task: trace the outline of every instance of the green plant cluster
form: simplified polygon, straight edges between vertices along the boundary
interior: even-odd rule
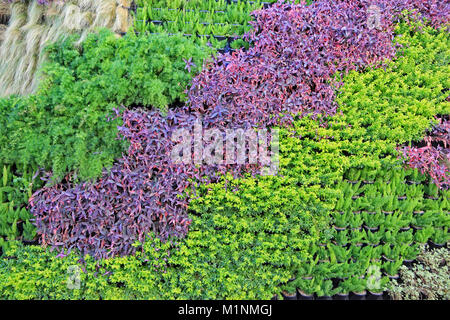
[[[115,159],[120,156],[125,147],[124,142],[117,138],[117,126],[123,124],[115,115],[114,109],[123,104],[130,107],[135,105],[166,110],[172,104],[185,100],[185,89],[193,75],[201,69],[204,60],[212,51],[207,47],[199,47],[181,36],[151,35],[117,37],[109,31],[104,30],[97,34],[90,34],[79,49],[73,45],[73,38],[51,45],[48,51],[50,61],[43,69],[43,78],[40,88],[36,94],[29,97],[12,97],[0,99],[0,158],[4,163],[40,167],[52,170],[57,179],[63,177],[66,173],[75,171],[77,177],[83,180],[99,176],[104,168],[110,167]],[[185,61],[189,61],[193,64],[187,69]]]
[[[232,2],[228,4],[226,0],[192,1],[162,1],[142,0],[137,3],[138,7],[135,19],[134,31],[140,32],[163,33],[192,35],[193,41],[203,45],[209,44],[215,48],[220,49],[224,48],[227,44],[228,40],[222,37],[227,37],[235,39],[232,43],[232,48],[248,47],[248,43],[240,39],[244,34],[250,31],[252,27],[249,23],[252,19],[251,13],[256,10],[260,9],[264,6],[261,1],[257,0],[253,2],[241,1]]]
[[[420,299],[433,300],[446,300],[450,299],[450,284],[449,273],[450,253],[447,247],[433,250],[427,250],[419,255],[417,259],[418,263],[411,268],[403,266],[400,269],[400,277],[399,281],[395,280],[390,283],[388,288],[389,292],[393,299],[398,300],[416,300]]]
[[[420,252],[419,247],[431,240],[435,243],[443,245],[449,241],[450,214],[449,191],[435,189],[434,184],[415,184],[407,185],[404,181],[416,176],[418,171],[388,170],[381,169],[373,173],[372,178],[364,183],[353,181],[343,181],[337,185],[342,193],[332,214],[334,229],[331,241],[312,245],[308,251],[311,257],[297,271],[296,280],[289,284],[283,289],[292,291],[294,286],[300,288],[304,293],[330,296],[338,293],[343,294],[367,290],[378,292],[385,290],[389,279],[397,277],[403,262],[414,260]],[[377,270],[384,276],[374,282],[369,270]],[[371,208],[360,208],[359,199],[366,199]],[[329,287],[323,287],[331,279],[339,279],[339,284]],[[366,170],[361,170],[360,177],[365,179]],[[429,203],[421,210],[416,210],[424,203]],[[345,208],[341,207],[343,203],[350,204]],[[394,200],[395,206],[387,207]],[[345,174],[350,176],[358,173],[354,172]]]
[[[13,171],[11,166],[3,165],[0,172],[0,252],[8,249],[11,241],[21,240],[30,241],[35,240],[36,234],[36,228],[30,221],[33,217],[27,209],[28,199],[37,186],[41,183],[34,178],[34,173],[30,168],[26,168],[19,174]]]

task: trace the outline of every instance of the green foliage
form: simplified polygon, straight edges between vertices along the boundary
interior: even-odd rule
[[[340,283],[339,287],[340,287],[341,292],[346,293],[352,292],[359,293],[364,292],[366,288],[366,281],[363,279],[356,276],[353,276],[349,278]]]
[[[218,40],[213,36],[226,37],[232,39],[236,39],[231,44],[232,48],[237,49],[244,47],[248,48],[249,44],[241,39],[244,34],[250,31],[253,27],[248,23],[254,18],[250,15],[254,10],[261,9],[263,5],[260,0],[252,1],[241,1],[228,3],[224,0],[192,1],[159,1],[143,0],[139,9],[138,7],[133,30],[140,32],[161,33],[178,33],[190,35],[193,42],[200,44],[204,44],[209,43],[213,48],[222,49],[227,45],[228,40]]]
[[[119,39],[111,31],[104,30],[97,34],[90,34],[80,48],[73,46],[74,37],[52,45],[48,49],[50,62],[43,67],[43,80],[37,94],[26,98],[12,97],[0,100],[0,153],[2,161],[10,164],[38,166],[52,170],[57,178],[62,178],[67,172],[76,171],[75,178],[87,179],[99,176],[104,167],[110,167],[115,159],[120,156],[125,147],[125,143],[117,137],[117,126],[122,124],[120,119],[107,121],[115,116],[114,109],[122,105],[131,106],[153,107],[165,110],[173,103],[186,100],[184,91],[193,75],[201,69],[204,60],[211,51],[208,47],[199,47],[181,36],[170,37],[162,35],[128,36]],[[194,64],[190,69],[185,61],[190,61]]]
[[[194,221],[188,236],[190,258],[185,261],[200,259],[202,267],[208,269],[203,271],[215,278],[223,279],[219,292],[215,293],[217,284],[206,281],[200,287],[211,292],[202,298],[270,298],[277,292],[276,285],[286,282],[294,270],[309,256],[307,250],[310,244],[317,241],[319,232],[324,228],[323,221],[324,210],[318,201],[313,201],[313,194],[294,189],[289,185],[285,185],[282,178],[270,176],[257,179],[250,178],[235,180],[229,177],[221,183],[212,185],[199,190],[201,196],[191,202],[190,207]],[[189,297],[190,287],[182,291]],[[194,273],[196,269],[185,272]],[[234,276],[228,279],[228,274]],[[178,286],[184,286],[182,282]]]
[[[33,217],[26,208],[28,200],[32,193],[41,183],[33,177],[34,173],[31,169],[26,168],[21,172],[18,170],[12,170],[12,166],[0,165],[0,243],[0,247],[5,251],[9,246],[8,242],[16,240],[26,240],[30,241],[34,239],[36,235],[36,229],[29,220]]]

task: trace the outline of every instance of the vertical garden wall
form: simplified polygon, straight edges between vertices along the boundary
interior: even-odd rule
[[[417,261],[433,265],[432,257],[448,250],[450,216],[449,193],[449,62],[448,5],[440,1],[377,0],[378,16],[374,16],[369,1],[359,0],[266,3],[239,1],[165,1],[137,0],[132,20],[124,19],[132,3],[78,1],[12,4],[12,17],[0,52],[13,60],[2,60],[5,97],[0,99],[0,245],[0,298],[7,299],[338,299],[388,299],[387,289],[396,298],[410,298],[413,285],[400,279],[409,273],[419,274]],[[193,131],[200,118],[204,129],[279,130],[279,167],[275,175],[261,175],[262,163],[244,164],[175,163],[171,157],[176,142],[172,136],[180,127]],[[65,284],[67,269],[80,268],[80,286],[76,291]],[[438,289],[436,295],[424,294],[418,298],[449,299],[444,290]],[[440,274],[433,278],[433,285],[442,288],[448,285]],[[50,24],[48,10],[60,10]],[[441,253],[428,253],[431,248],[443,248]],[[13,76],[6,68],[13,68],[21,77]],[[24,40],[11,46],[13,37]],[[133,22],[125,33],[125,20]],[[93,21],[82,26],[88,15]]]

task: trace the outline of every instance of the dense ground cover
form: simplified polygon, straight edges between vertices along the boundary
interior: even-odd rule
[[[382,30],[369,29],[364,23],[368,15],[354,2],[343,1],[335,4],[319,1],[311,6],[278,6],[257,13],[252,48],[213,59],[193,81],[187,107],[169,109],[157,99],[143,102],[153,94],[138,95],[105,86],[106,98],[98,103],[111,118],[99,125],[124,123],[117,128],[129,145],[128,151],[95,182],[76,183],[70,177],[55,185],[47,185],[31,197],[31,211],[36,218],[41,244],[49,244],[60,253],[36,246],[24,246],[11,240],[3,248],[6,257],[0,261],[0,296],[7,298],[82,298],[95,299],[130,298],[135,299],[270,298],[275,294],[288,298],[298,288],[305,294],[324,296],[369,290],[376,293],[384,290],[390,277],[395,277],[403,261],[415,259],[420,244],[431,241],[440,246],[448,241],[449,207],[445,165],[431,166],[421,174],[416,170],[403,171],[402,147],[407,143],[421,141],[426,132],[440,121],[436,116],[448,115],[449,38],[446,29],[438,30],[399,13],[411,1],[385,3]],[[277,176],[258,176],[259,166],[241,167],[175,166],[170,161],[170,135],[176,127],[190,126],[200,114],[206,126],[218,128],[280,126],[280,168]],[[80,85],[94,78],[107,79],[115,76],[111,71],[122,67],[122,48],[125,57],[157,38],[127,37],[122,41],[129,45],[115,47],[116,41],[105,32],[88,39],[106,39],[105,50],[77,50],[66,41],[53,46],[55,70],[89,70]],[[187,83],[193,67],[200,71],[201,63],[174,54],[165,65],[173,61]],[[67,87],[64,80],[47,82],[47,91],[70,95],[79,82],[75,79]],[[67,269],[76,265],[82,270],[80,290],[67,289]],[[439,141],[430,147],[446,151],[445,121],[443,129],[435,128],[431,135]],[[425,24],[436,26],[443,16],[435,4],[422,11],[433,19]],[[177,82],[171,82],[173,73],[169,73],[167,88],[175,90],[175,97],[184,97]],[[361,31],[342,32],[336,25],[358,25]],[[124,105],[139,109],[123,109],[113,102],[119,92]],[[10,203],[17,192],[7,188],[2,190]],[[130,76],[122,85],[142,87]],[[12,230],[19,221],[14,217],[5,223]],[[340,12],[332,22],[327,20],[331,12]],[[133,66],[142,71],[141,58]],[[7,172],[4,187],[12,184]],[[174,97],[166,93],[161,96],[167,100]],[[394,21],[401,17],[402,21],[395,28]],[[25,181],[32,181],[31,173],[27,173]],[[202,184],[191,184],[192,177]],[[80,256],[78,249],[91,256]],[[318,46],[305,45],[313,40]],[[411,161],[410,166],[424,168]],[[279,73],[270,72],[277,65]],[[54,99],[46,108],[52,110]],[[12,131],[15,137],[23,130]]]

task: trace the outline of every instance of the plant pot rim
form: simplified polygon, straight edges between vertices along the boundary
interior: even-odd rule
[[[332,296],[325,295],[323,296],[317,296],[317,299],[320,300],[332,300]]]
[[[384,293],[384,291],[378,292],[374,292],[370,290],[367,291],[372,295],[377,296],[382,296]]]
[[[297,293],[296,292],[290,293],[287,291],[283,290],[281,293],[283,297],[287,297],[291,298],[297,295]]]
[[[436,243],[432,240],[429,240],[429,241],[432,245],[440,247],[444,247],[446,244],[446,242],[442,243]]]
[[[300,289],[297,288],[298,295],[299,293],[301,296],[308,297],[313,297],[314,293],[309,294],[305,292]]]
[[[344,297],[349,296],[349,293],[337,293],[338,296],[340,296]]]

